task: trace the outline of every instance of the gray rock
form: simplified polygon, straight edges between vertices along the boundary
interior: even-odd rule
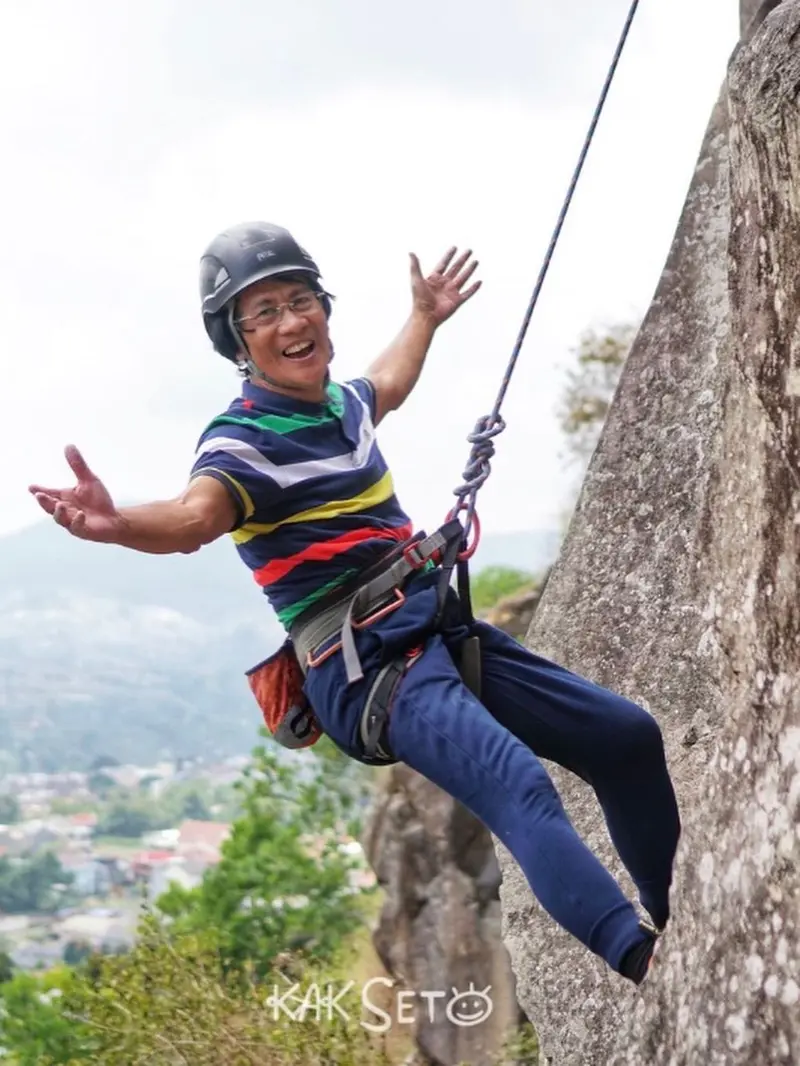
[[[629,357],[564,544],[525,641],[537,651],[638,701],[656,716],[663,729],[684,823],[669,926],[651,979],[637,991],[563,932],[539,907],[507,852],[497,844],[503,877],[504,934],[518,980],[518,999],[538,1029],[549,1066],[697,1066],[800,1063],[800,834],[800,623],[798,557],[800,546],[800,162],[800,0],[783,0],[737,52],[711,121],[661,282]],[[632,896],[634,891],[613,852],[593,795],[581,781],[549,766],[575,825]]]
[[[500,876],[490,834],[465,808],[420,775],[400,763],[385,771],[363,840],[366,854],[387,897],[372,941],[385,968],[401,984],[418,995],[412,1030],[420,1061],[435,1066],[456,1066],[460,1063],[489,1066],[522,1020],[515,993],[515,984],[508,954],[501,939]],[[465,992],[472,984],[477,992],[487,991],[492,1010],[485,1022],[472,1026],[459,1025],[447,1018],[446,1007],[454,991]],[[424,993],[446,993],[435,1001],[423,999]]]

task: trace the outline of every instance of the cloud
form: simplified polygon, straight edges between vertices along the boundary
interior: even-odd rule
[[[359,4],[287,9],[241,2],[229,8],[179,3],[69,7],[34,4],[14,14],[19,50],[5,87],[22,84],[11,133],[15,163],[0,176],[7,255],[0,265],[0,283],[9,299],[0,380],[6,407],[0,438],[6,461],[0,471],[0,530],[38,517],[24,490],[29,481],[64,482],[63,443],[76,441],[119,498],[166,496],[181,489],[200,430],[238,389],[238,378],[204,338],[197,305],[197,258],[216,231],[237,220],[265,217],[291,227],[322,265],[328,287],[338,295],[332,326],[338,378],[357,375],[399,328],[408,309],[407,253],[414,249],[430,267],[450,242],[472,247],[480,259],[484,290],[439,332],[418,390],[379,434],[404,504],[420,523],[431,527],[451,505],[469,450],[466,435],[493,403],[627,5],[581,5],[585,20],[567,31],[562,7],[552,6],[535,26],[529,5],[506,2],[478,20],[444,4],[433,27],[416,2],[388,20]],[[498,438],[492,476],[480,496],[485,527],[499,531],[551,523],[563,499],[564,477],[554,412],[569,347],[587,325],[643,313],[657,281],[732,41],[720,33],[721,0],[697,9],[684,0],[644,15],[610,100],[503,409],[509,428]],[[523,63],[525,34],[555,87]],[[25,65],[42,40],[39,66]],[[244,33],[248,11],[259,32]]]

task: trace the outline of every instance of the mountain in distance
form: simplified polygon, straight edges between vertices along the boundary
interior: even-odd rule
[[[46,520],[0,538],[0,726],[4,741],[0,757],[0,771],[86,769],[97,755],[110,755],[124,762],[147,764],[178,757],[213,759],[249,752],[258,741],[261,716],[243,673],[280,646],[284,631],[227,537],[191,555],[157,556],[76,540]],[[504,565],[539,573],[556,557],[560,537],[556,530],[484,535],[470,567],[473,574],[490,565]]]

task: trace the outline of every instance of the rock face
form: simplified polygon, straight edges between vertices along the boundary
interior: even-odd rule
[[[364,842],[366,854],[387,897],[373,940],[382,963],[395,980],[418,994],[440,992],[448,994],[431,1004],[435,1015],[431,1020],[424,999],[415,1012],[414,1036],[421,1061],[436,1066],[489,1066],[522,1019],[515,993],[515,984],[508,954],[502,943],[498,864],[489,833],[467,810],[421,776],[400,763],[384,772],[384,785],[376,797],[371,821]],[[446,1020],[445,1010],[453,990],[466,991],[472,982],[478,993],[490,987],[491,1013],[486,1021],[468,1028]]]
[[[630,354],[564,544],[526,638],[530,647],[642,703],[661,723],[682,813],[683,834],[677,862],[672,915],[653,976],[640,990],[633,989],[554,924],[533,899],[516,865],[500,845],[505,938],[517,976],[519,1001],[539,1032],[547,1066],[762,1065],[800,1063],[800,574],[800,50],[800,0],[784,0],[758,25],[741,14],[754,33],[737,51],[711,121],[659,288]],[[575,825],[632,896],[634,891],[610,845],[594,796],[582,782],[549,766]]]

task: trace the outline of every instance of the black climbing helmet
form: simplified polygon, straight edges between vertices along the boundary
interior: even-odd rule
[[[200,292],[204,325],[216,351],[233,361],[241,345],[232,319],[234,298],[246,288],[256,282],[272,276],[299,274],[306,278],[314,291],[322,294],[322,302],[326,315],[330,315],[331,307],[330,298],[321,285],[319,268],[313,259],[285,228],[267,222],[251,222],[235,225],[218,234],[203,253],[200,263]]]

